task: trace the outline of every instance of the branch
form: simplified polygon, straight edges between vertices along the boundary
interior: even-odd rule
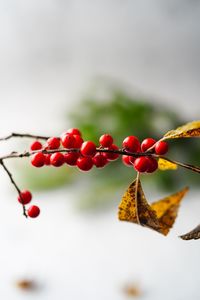
[[[191,170],[197,173],[200,173],[200,167],[189,164],[183,163],[173,160],[170,159],[163,156],[152,155],[155,157],[161,158],[172,163],[176,164],[181,167]]]
[[[14,137],[24,138],[28,138],[41,139],[46,140],[50,137],[37,135],[27,134],[15,133],[11,133],[10,135],[0,138],[0,141],[5,141],[10,139]]]
[[[181,167],[191,170],[197,173],[200,173],[200,167],[189,164],[179,162],[168,158],[164,156],[157,155],[149,152],[130,152],[123,149],[115,150],[106,149],[102,148],[96,148],[97,153],[98,152],[105,153],[116,153],[122,155],[126,155],[134,157],[138,157],[147,156],[152,157],[157,159],[161,158],[172,163],[176,164]],[[44,154],[51,154],[59,152],[61,153],[78,152],[80,151],[80,149],[74,148],[72,149],[61,149],[49,150],[45,149],[33,151],[26,151],[22,153],[14,152],[10,152],[12,153],[0,157],[0,162],[7,159],[14,158],[18,158],[29,157],[35,154],[36,153],[42,152]]]
[[[20,198],[21,198],[21,191],[20,189],[14,180],[12,175],[11,173],[5,165],[3,161],[4,160],[0,160],[0,163],[6,172],[9,177],[11,182],[14,186],[18,193]],[[23,204],[22,203],[23,210],[23,214],[26,218],[28,217],[26,211],[25,205]]]

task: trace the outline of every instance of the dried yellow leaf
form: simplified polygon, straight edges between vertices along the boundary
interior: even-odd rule
[[[163,171],[168,170],[176,170],[178,167],[176,163],[173,163],[169,161],[164,159],[165,158],[159,158],[158,163],[158,168]]]
[[[182,199],[188,190],[187,187],[176,193],[162,199],[149,205],[146,199],[139,179],[136,179],[128,188],[124,195],[123,194],[122,200],[119,206],[118,216],[119,220],[124,221],[132,222],[149,228],[154,230],[164,235],[167,235],[174,223],[177,216],[177,213]]]
[[[155,211],[154,212],[149,204],[148,204],[143,191],[142,188],[140,180],[136,179],[129,187],[122,198],[122,200],[119,206],[119,210],[118,214],[119,220],[124,221],[132,222],[144,226],[148,227],[157,231],[159,231],[160,228],[159,223],[157,219]]]
[[[191,231],[185,234],[180,236],[180,238],[182,238],[184,240],[199,239],[200,237],[200,224]]]
[[[185,188],[178,192],[158,201],[151,204],[152,209],[155,211],[160,224],[160,233],[167,235],[169,231],[173,225],[176,219],[181,200],[182,200],[184,196],[188,191],[188,187],[185,187]]]
[[[198,120],[196,121],[190,122],[182,126],[181,126],[174,130],[168,131],[164,136],[162,140],[178,138],[183,138],[196,137],[200,137],[200,120]]]

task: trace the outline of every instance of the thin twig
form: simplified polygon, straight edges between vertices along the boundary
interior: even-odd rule
[[[0,160],[3,160],[13,158],[18,158],[29,157],[37,153],[41,152],[44,154],[51,154],[59,152],[63,153],[74,152],[78,152],[81,150],[76,148],[70,149],[66,149],[62,148],[60,149],[51,150],[45,149],[33,151],[27,151],[20,153],[16,152],[12,152],[9,154],[0,157]],[[153,156],[153,154],[152,153],[134,152],[129,152],[125,150],[114,150],[110,149],[96,148],[97,152],[108,153],[114,153],[122,155],[126,155],[135,157],[148,156]]]
[[[11,133],[11,134],[4,137],[0,138],[0,141],[5,141],[10,139],[14,137],[25,138],[30,138],[39,139],[46,140],[50,137],[37,135],[27,134],[15,133]]]
[[[0,163],[8,175],[12,184],[13,184],[18,193],[20,198],[21,198],[21,191],[20,189],[14,180],[12,175],[11,173],[5,165],[3,161],[4,160],[0,160]],[[22,203],[23,210],[23,214],[26,218],[28,217],[26,211],[25,205]],[[21,199],[22,201],[24,200],[22,199]]]
[[[156,157],[161,158],[165,160],[175,164],[179,166],[193,171],[197,173],[200,173],[200,167],[189,164],[184,163],[173,160],[170,159],[163,156],[152,155],[154,156],[152,157]]]
[[[110,149],[96,148],[97,152],[106,153],[114,153],[122,155],[126,155],[134,157],[138,157],[147,156],[152,157],[157,159],[161,158],[172,163],[176,164],[181,167],[191,170],[195,172],[200,173],[200,167],[189,164],[179,162],[168,158],[164,156],[157,155],[153,153],[147,152],[131,152],[124,150],[121,149],[117,150]],[[12,158],[18,158],[29,157],[37,153],[41,152],[44,154],[51,154],[59,152],[62,153],[74,152],[78,152],[81,150],[76,148],[70,149],[66,149],[62,148],[60,149],[51,150],[45,149],[33,151],[27,151],[20,153],[16,152],[12,152],[9,154],[0,157],[0,161],[1,161]]]

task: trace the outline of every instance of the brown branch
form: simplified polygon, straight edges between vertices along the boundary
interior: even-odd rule
[[[50,137],[37,135],[27,134],[15,133],[11,133],[10,135],[0,138],[0,141],[5,141],[10,139],[14,137],[24,138],[28,138],[39,139],[46,140]]]
[[[96,148],[97,152],[106,153],[116,153],[122,155],[126,155],[134,157],[138,157],[147,156],[152,157],[157,159],[161,158],[172,163],[176,164],[181,167],[191,170],[195,172],[200,173],[200,167],[189,164],[179,162],[168,158],[164,156],[157,155],[153,153],[147,152],[130,152],[123,149],[116,150],[100,148]],[[0,157],[0,161],[1,161],[12,158],[18,158],[29,157],[37,153],[41,152],[45,154],[51,154],[59,152],[61,153],[78,152],[80,151],[80,149],[74,148],[72,149],[61,149],[49,150],[45,149],[33,151],[26,151],[22,153],[14,152],[10,152],[12,153]]]
[[[21,191],[20,189],[14,180],[12,175],[11,173],[5,165],[3,161],[4,160],[0,160],[0,164],[1,164],[3,168],[6,172],[9,177],[11,182],[14,186],[18,193],[20,198],[21,198]],[[26,218],[28,217],[26,211],[25,205],[22,203],[23,210],[23,214]],[[22,200],[23,202],[23,199]]]
[[[27,151],[20,153],[16,152],[12,152],[9,154],[0,157],[0,160],[3,160],[13,158],[18,158],[29,157],[35,154],[36,153],[42,152],[44,154],[51,154],[59,152],[63,153],[74,152],[78,152],[81,150],[76,148],[70,149],[65,149],[64,148],[60,149],[50,150],[44,149],[33,151]],[[106,153],[116,153],[122,155],[126,155],[135,157],[148,156],[153,156],[155,155],[151,153],[139,152],[129,152],[125,150],[120,149],[118,150],[114,150],[99,148],[96,149],[97,152]]]

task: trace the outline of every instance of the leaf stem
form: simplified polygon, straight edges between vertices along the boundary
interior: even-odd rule
[[[140,222],[138,211],[138,190],[140,177],[140,173],[138,171],[137,174],[136,178],[135,193],[135,209],[137,222],[140,226],[141,223]]]

